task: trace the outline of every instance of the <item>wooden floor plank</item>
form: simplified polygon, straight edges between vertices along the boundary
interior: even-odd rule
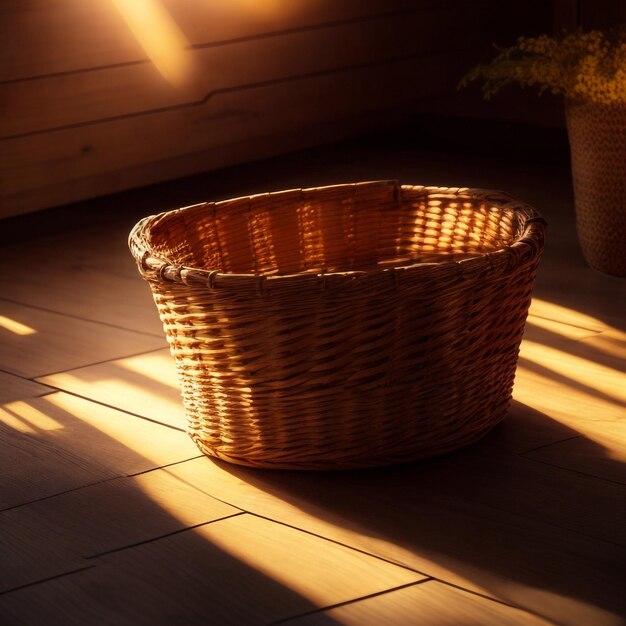
[[[531,323],[539,325],[543,322],[550,321],[556,323],[551,326],[547,325],[558,334],[571,338],[581,338],[606,330],[607,324],[601,320],[591,315],[583,313],[577,309],[563,306],[557,302],[539,297],[533,297],[529,311],[529,319]]]
[[[530,315],[527,322],[513,393],[515,399],[506,421],[497,430],[499,442],[520,453],[582,435],[593,438],[601,437],[605,424],[612,423],[617,427],[626,411],[625,396],[622,389],[626,389],[626,335],[616,329],[610,329],[594,317],[539,300],[537,311],[544,317]]]
[[[87,462],[82,457],[67,453],[45,442],[41,442],[20,433],[8,432],[3,428],[0,444],[3,479],[3,487],[0,496],[0,509],[9,508],[89,484],[115,477],[115,473],[107,468]]]
[[[170,475],[166,468],[131,477],[100,483],[25,505],[0,513],[2,567],[0,569],[0,592],[92,564],[86,557],[144,542],[197,525],[238,514],[239,510],[212,498],[201,490]]]
[[[550,318],[537,315],[529,314],[526,323],[525,337],[532,339],[536,335],[541,335],[543,330],[543,336],[545,337],[547,333],[553,333],[556,335],[560,335],[568,339],[572,339],[576,340],[586,338],[594,334],[599,334],[605,329],[589,328],[583,327],[561,322]]]
[[[141,279],[127,245],[129,226],[113,222],[96,228],[87,226],[54,236],[48,236],[26,244],[20,242],[0,248],[0,292],[6,299],[68,315],[164,337],[161,324],[147,284]]]
[[[39,398],[5,404],[0,409],[0,421],[2,454],[0,458],[4,483],[0,496],[0,508],[8,508],[106,479],[144,471],[197,456],[198,450],[186,434],[65,393],[55,393]]]
[[[54,615],[59,625],[103,623],[150,625],[175,621],[186,624],[265,624],[317,608],[321,608],[420,580],[424,577],[407,570],[291,528],[249,515],[239,515],[99,558],[92,569],[0,596],[0,614],[6,622],[16,625],[36,623],[47,615]]]
[[[451,500],[473,506],[497,517],[496,511],[501,511],[562,529],[621,546],[626,550],[626,528],[623,522],[626,517],[626,490],[624,486],[599,480],[592,476],[578,475],[560,467],[548,467],[527,458],[501,451],[497,442],[488,437],[480,443],[449,456],[434,460],[422,469],[417,465],[381,470],[375,482],[383,489],[389,489],[399,497],[414,483],[424,492],[436,491],[439,496],[447,495]],[[623,464],[618,461],[613,463],[620,469]],[[589,506],[580,506],[584,502]],[[553,446],[558,447],[568,442]]]
[[[623,359],[607,354],[587,342],[562,339],[557,341],[551,336],[538,341],[536,331],[534,341],[527,338],[522,342],[513,396],[519,401],[573,428],[580,429],[583,434],[593,434],[593,424],[598,420],[621,420],[626,412],[626,374],[623,368]]]
[[[490,468],[487,448],[482,472],[471,475],[471,467],[479,458],[473,455],[464,465],[448,458],[385,470],[333,473],[262,472],[201,458],[170,468],[173,474],[193,484],[208,486],[209,493],[234,505],[416,569],[428,575],[524,608],[524,609],[566,625],[611,624],[606,615],[620,615],[626,608],[621,588],[621,573],[626,562],[626,548],[586,535],[585,522],[593,527],[595,505],[598,510],[596,533],[600,532],[603,523],[598,516],[611,514],[614,537],[619,533],[620,501],[615,493],[589,499],[589,488],[580,492],[588,501],[579,500],[575,481],[555,481],[552,487],[533,484],[538,472],[516,476],[499,463]],[[557,525],[559,502],[548,502],[560,486],[563,518],[577,511],[583,517],[576,531]],[[546,514],[539,509],[546,505]]]
[[[579,432],[552,418],[544,413],[514,399],[505,419],[488,433],[488,441],[493,441],[493,445],[501,449],[506,449],[516,453],[521,453],[568,439],[580,435]]]
[[[54,543],[60,541],[62,537],[71,542],[73,551],[83,557],[90,557],[150,540],[190,527],[238,514],[240,510],[215,499],[199,488],[171,475],[166,467],[135,476],[125,477],[86,487],[7,511],[1,514],[5,524],[17,527],[22,526]]]
[[[602,274],[590,268],[584,261],[574,234],[564,243],[556,242],[548,242],[534,290],[534,297],[550,302],[570,311],[570,315],[576,316],[583,315],[589,318],[593,318],[602,326],[614,327],[621,331],[626,331],[626,322],[624,314],[626,307],[626,283],[618,278]],[[572,226],[574,221],[570,216],[568,227]],[[551,229],[548,236],[552,238],[555,230]]]
[[[626,485],[626,422],[619,422],[609,421],[596,424],[593,437],[578,437],[528,452],[523,456],[542,462]],[[622,524],[626,517],[621,520]]]
[[[330,624],[341,624],[345,626],[362,626],[366,624],[393,624],[393,626],[449,626],[453,625],[478,626],[553,626],[554,622],[545,620],[521,610],[447,586],[435,581],[427,581],[421,583],[335,608],[284,622],[285,626],[322,626]]]
[[[520,357],[526,360],[526,369],[531,369],[532,364],[536,364],[536,370],[548,377],[552,374],[555,379],[570,383],[572,387],[578,386],[585,391],[607,396],[617,402],[626,403],[626,397],[622,392],[621,382],[626,382],[626,333],[615,328],[594,326],[593,318],[579,315],[573,318],[557,309],[550,319],[530,315],[527,321]],[[570,321],[557,321],[557,317]],[[546,315],[550,315],[550,309],[546,309]]]
[[[513,392],[515,398],[506,420],[493,431],[491,436],[498,445],[522,453],[540,449],[532,458],[544,459],[557,465],[620,481],[624,475],[623,462],[626,457],[626,426],[623,419],[626,412],[626,335],[616,329],[599,330],[587,316],[577,315],[573,318],[562,315],[558,307],[549,307],[542,310],[545,314],[566,319],[578,325],[530,316],[521,350]]]
[[[72,549],[69,540],[57,535],[52,543],[44,543],[50,539],[49,535],[33,534],[28,526],[22,527],[14,525],[7,521],[6,513],[0,513],[0,523],[2,530],[0,534],[1,565],[0,570],[0,594],[42,581],[92,566],[92,562],[77,555]]]
[[[7,301],[0,300],[0,314],[19,325],[20,333],[0,328],[0,369],[21,376],[30,378],[156,349],[163,346],[163,339],[64,316]]]
[[[0,403],[4,403],[19,400],[40,396],[53,390],[46,386],[33,381],[4,372],[0,371]]]
[[[614,362],[618,368],[626,370],[626,333],[616,329],[609,329],[595,335],[584,338],[581,342],[585,347],[589,347],[595,351],[601,353]],[[624,308],[626,309],[626,303]]]
[[[583,446],[590,456],[595,456],[601,461],[605,458],[612,458],[614,465],[626,455],[625,425],[623,419],[626,412],[621,396],[626,388],[619,375],[609,373],[600,384],[591,370],[587,370],[590,378],[584,379],[585,368],[575,373],[578,380],[569,379],[570,371],[566,369],[567,358],[561,362],[563,369],[558,369],[558,362],[551,363],[549,368],[527,361],[523,357],[519,362],[513,395],[520,405],[524,405],[536,415],[546,416],[538,420],[552,424],[557,423],[568,429],[564,434],[563,440],[578,436],[584,438]],[[559,436],[556,432],[546,433],[539,429],[534,440],[527,440],[519,450],[523,452],[538,447],[555,443]],[[509,438],[516,436],[513,428]],[[611,432],[620,436],[606,436]],[[512,422],[509,428],[516,426]]]
[[[40,382],[146,417],[152,420],[180,428],[186,428],[186,419],[179,389],[176,367],[168,348],[146,354],[120,359],[39,378]]]

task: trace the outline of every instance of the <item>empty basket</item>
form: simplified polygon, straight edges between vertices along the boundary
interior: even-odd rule
[[[276,468],[351,468],[404,462],[444,453],[475,441],[503,419],[510,403],[517,358],[544,236],[544,222],[534,209],[504,193],[488,190],[410,186],[384,181],[285,191],[187,207],[142,219],[134,228],[128,242],[141,272],[151,288],[178,371],[190,434],[203,452],[238,464]]]

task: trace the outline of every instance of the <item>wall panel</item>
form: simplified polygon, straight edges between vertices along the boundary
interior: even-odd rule
[[[160,180],[162,164],[156,170],[160,174],[153,178],[149,173],[153,162],[161,162],[257,138],[271,143],[272,133],[297,133],[308,126],[372,110],[383,109],[439,89],[445,81],[436,64],[424,64],[420,57],[319,76],[291,80],[269,85],[221,93],[200,106],[175,109],[33,135],[3,142],[12,155],[0,171],[3,183],[0,192],[7,206],[12,206],[15,212],[89,197],[92,188],[101,194],[126,188],[128,182],[117,173],[145,166],[146,172],[138,185]],[[188,172],[176,172],[176,176],[197,171],[190,163]],[[92,187],[96,179],[102,179],[103,185]]]
[[[451,96],[463,71],[502,28],[503,5],[496,0],[144,0],[160,9],[189,41],[183,53],[192,70],[185,80],[171,84],[158,72],[112,0],[8,0],[0,4],[0,164],[0,218],[75,201],[264,156],[363,131],[412,103],[436,96]]]
[[[373,64],[408,55],[425,54],[466,46],[469,38],[460,37],[465,26],[459,21],[450,25],[447,38],[443,39],[430,26],[432,22],[450,19],[450,8],[445,6],[428,12],[429,20],[425,20],[423,12],[389,16],[363,22],[342,23],[318,29],[293,32],[258,40],[246,40],[214,47],[189,50],[195,70],[194,80],[181,87],[174,87],[162,78],[151,63],[125,65],[61,76],[53,75],[37,80],[0,84],[0,102],[4,102],[4,114],[0,121],[0,138],[30,133],[107,118],[147,112],[169,107],[199,104],[218,92],[254,84],[331,71],[350,66]]]
[[[56,73],[77,71],[115,64],[147,61],[146,55],[132,34],[112,0],[3,0],[0,7],[0,81],[23,79]],[[279,31],[305,28],[340,20],[350,20],[415,9],[416,2],[408,0],[162,0],[158,0],[192,45],[206,45],[246,38],[253,38]],[[435,5],[434,0],[427,0],[416,4],[422,8]]]

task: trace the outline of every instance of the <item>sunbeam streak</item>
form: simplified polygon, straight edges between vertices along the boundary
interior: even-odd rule
[[[159,0],[112,0],[141,46],[161,75],[173,85],[179,85],[185,82],[191,72],[191,57],[186,51],[189,45],[188,40]]]

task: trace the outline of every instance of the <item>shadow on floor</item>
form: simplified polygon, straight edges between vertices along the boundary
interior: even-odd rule
[[[626,564],[626,529],[622,526],[626,512],[625,487],[532,461],[503,448],[510,440],[506,421],[476,445],[443,457],[408,465],[370,470],[315,473],[250,469],[213,461],[222,469],[258,490],[303,512],[303,517],[324,520],[330,526],[319,532],[315,523],[305,522],[300,526],[336,539],[443,580],[516,605],[557,623],[580,624],[620,623],[618,616],[626,615],[626,604],[622,590],[622,573]],[[511,413],[522,412],[533,428],[559,432],[558,438],[581,437],[579,432],[556,423],[544,414],[516,404]],[[584,437],[584,448],[591,457],[603,457],[603,447]]]
[[[52,395],[20,403],[20,411],[0,414],[0,443],[3,480],[2,500],[7,507],[0,514],[3,531],[2,564],[0,579],[0,623],[16,626],[52,621],[60,625],[93,623],[147,625],[265,624],[318,609],[314,602],[273,577],[230,554],[207,535],[221,525],[233,525],[234,530],[222,533],[228,546],[245,540],[237,535],[236,522],[243,512],[162,479],[149,469],[159,466],[159,460],[142,456],[127,445],[86,423],[84,411],[69,411],[47,401],[59,394]],[[271,554],[271,542],[266,536],[260,540],[261,548]],[[329,616],[320,616],[319,624],[336,624]]]

